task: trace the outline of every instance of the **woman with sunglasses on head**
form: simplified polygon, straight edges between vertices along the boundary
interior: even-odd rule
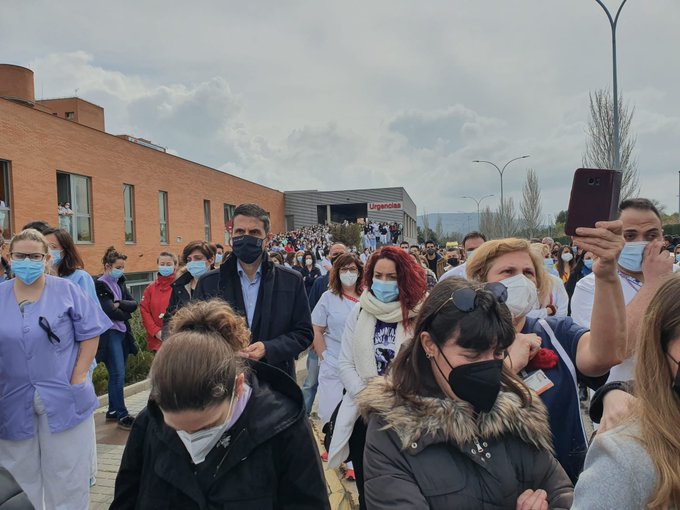
[[[138,305],[130,293],[125,283],[124,273],[127,256],[110,246],[102,258],[104,273],[94,282],[101,307],[106,314],[113,322],[112,327],[102,335],[101,343],[97,355],[97,361],[105,363],[108,373],[108,410],[106,414],[106,421],[116,421],[119,429],[130,430],[134,418],[130,416],[124,402],[124,383],[127,358],[129,354],[136,354],[138,350],[129,322]]]
[[[99,405],[88,372],[96,353],[99,336],[111,326],[111,322],[102,311],[97,302],[83,293],[81,289],[66,279],[47,275],[46,266],[51,263],[48,242],[38,230],[23,230],[12,239],[9,249],[15,279],[0,284],[0,413],[0,465],[12,474],[36,508],[61,509],[88,508],[92,442],[86,441],[94,435],[94,423],[90,416]]]
[[[193,302],[180,309],[169,324],[169,334],[153,361],[150,374],[151,392],[147,407],[140,413],[133,426],[116,479],[114,500],[110,509],[163,509],[167,510],[238,509],[324,510],[330,508],[323,472],[299,387],[287,374],[267,364],[242,358],[238,353],[250,343],[250,332],[245,319],[237,314],[222,300]]]
[[[387,377],[373,379],[359,397],[359,405],[368,422],[365,455],[365,488],[367,508],[376,510],[393,508],[446,509],[514,508],[526,510],[568,509],[571,503],[573,490],[567,475],[552,454],[551,436],[545,406],[503,363],[506,350],[514,340],[512,317],[505,303],[508,290],[500,283],[491,283],[484,287],[458,278],[450,278],[437,285],[421,307],[415,326],[413,340],[403,348],[389,369]]]
[[[342,339],[338,365],[340,378],[346,391],[338,412],[329,452],[329,467],[335,468],[348,459],[353,462],[361,509],[366,508],[363,493],[363,460],[366,426],[359,416],[356,399],[371,378],[383,375],[403,344],[412,336],[413,324],[419,305],[425,297],[426,291],[425,273],[406,252],[397,247],[388,246],[380,249],[371,256],[364,270],[364,290],[358,303],[348,317]]]
[[[548,276],[543,266],[543,258],[532,250],[528,242],[520,239],[506,239],[490,241],[478,248],[466,267],[468,280],[480,282],[502,282],[508,289],[507,305],[512,315],[516,338],[508,350],[509,355],[505,362],[510,369],[521,377],[529,387],[538,393],[548,409],[556,456],[574,483],[583,466],[588,439],[581,417],[578,386],[579,382],[595,390],[606,382],[609,369],[621,362],[626,340],[626,319],[622,288],[617,273],[617,259],[623,247],[622,226],[620,221],[598,223],[598,228],[579,228],[574,240],[582,250],[591,252],[596,258],[593,268],[596,284],[596,294],[590,331],[575,324],[570,317],[529,318],[528,314],[546,300],[550,287]]]
[[[644,317],[642,336],[638,349],[635,377],[635,390],[637,401],[630,415],[620,426],[597,435],[587,454],[585,468],[575,488],[573,509],[596,510],[614,508],[621,510],[648,508],[655,510],[680,509],[680,437],[677,430],[680,419],[680,277],[676,273],[665,281],[653,297]]]

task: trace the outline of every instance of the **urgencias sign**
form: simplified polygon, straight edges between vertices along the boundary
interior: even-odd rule
[[[399,211],[403,210],[403,202],[374,202],[367,204],[368,208],[368,211],[383,211],[387,210],[392,211]]]

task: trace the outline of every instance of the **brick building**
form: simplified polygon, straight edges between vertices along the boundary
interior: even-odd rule
[[[126,273],[136,295],[154,278],[157,254],[161,251],[179,253],[187,242],[197,239],[225,242],[225,225],[231,220],[235,205],[247,202],[257,202],[270,213],[273,231],[279,232],[284,230],[284,193],[166,153],[164,149],[144,140],[125,135],[115,136],[105,132],[104,109],[79,98],[34,101],[33,71],[19,66],[0,65],[0,230],[6,239],[30,221],[40,219],[70,231],[90,273],[101,272],[101,257],[108,246],[113,245],[128,255]]]

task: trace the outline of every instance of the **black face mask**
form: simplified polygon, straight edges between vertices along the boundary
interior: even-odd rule
[[[503,360],[490,360],[462,365],[451,370],[448,378],[448,382],[451,389],[459,398],[472,404],[477,413],[491,411],[497,399],[501,386],[501,380]],[[450,367],[448,360],[440,349],[445,360]],[[435,360],[438,370],[443,374]]]
[[[450,258],[448,261],[449,265],[453,267],[455,267],[459,265],[459,259],[457,258]]]
[[[246,264],[253,264],[262,255],[263,251],[264,240],[250,235],[244,235],[232,238],[232,249],[235,256],[241,261]]]
[[[427,249],[427,253],[430,255],[434,255],[436,251],[435,249]]]

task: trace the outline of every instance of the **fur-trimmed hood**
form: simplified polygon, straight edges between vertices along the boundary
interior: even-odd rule
[[[524,442],[532,445],[539,449],[553,452],[552,442],[547,411],[539,397],[532,393],[532,402],[526,407],[521,407],[521,400],[514,393],[501,391],[491,412],[475,416],[472,405],[466,402],[443,398],[420,397],[417,402],[407,402],[398,397],[388,378],[384,377],[376,377],[369,382],[367,387],[358,395],[358,406],[363,417],[367,420],[371,414],[376,414],[384,424],[385,431],[391,429],[398,437],[403,449],[415,455],[429,445],[444,442],[453,442],[463,449],[476,441],[496,440],[506,435],[516,436]]]

